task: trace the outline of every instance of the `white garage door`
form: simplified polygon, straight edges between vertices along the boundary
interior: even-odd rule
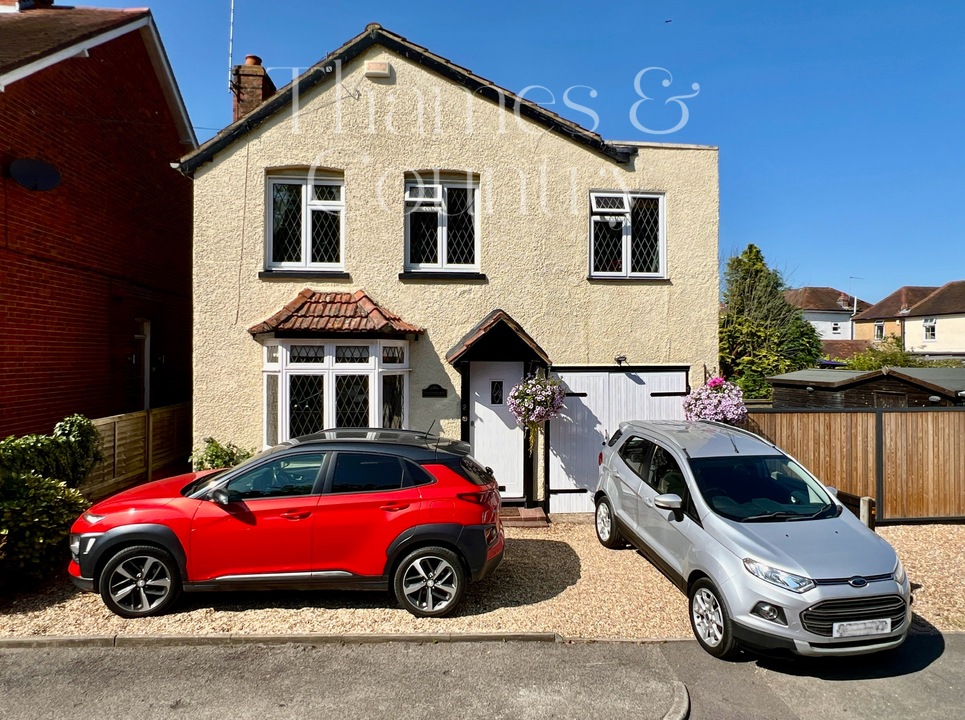
[[[568,395],[561,415],[550,422],[549,443],[550,448],[549,463],[550,513],[593,512],[593,496],[598,476],[598,458],[602,445],[623,420],[683,419],[682,399],[687,389],[687,375],[684,369],[652,372],[562,371],[556,373],[568,387]]]

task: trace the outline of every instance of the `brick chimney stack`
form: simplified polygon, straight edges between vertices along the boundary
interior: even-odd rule
[[[276,92],[276,87],[263,67],[261,58],[255,55],[246,55],[245,64],[234,67],[233,75],[233,121],[239,120]]]

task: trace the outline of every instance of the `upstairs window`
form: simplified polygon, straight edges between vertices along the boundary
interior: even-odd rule
[[[927,341],[936,341],[936,318],[923,318],[924,340]]]
[[[876,321],[874,327],[874,341],[880,341],[884,339],[884,321]]]
[[[286,178],[269,178],[266,266],[270,269],[340,271],[344,269],[344,188],[340,179],[315,177],[310,183],[308,178]]]
[[[412,181],[405,184],[406,271],[451,271],[456,272],[477,271],[479,266],[478,184],[464,181],[427,183]]]
[[[832,325],[832,333],[835,334],[840,334],[841,330],[840,325],[841,324],[837,322],[833,322]]]
[[[595,192],[590,195],[591,208],[590,247],[590,277],[595,278],[666,278],[665,203],[663,195],[636,193]]]

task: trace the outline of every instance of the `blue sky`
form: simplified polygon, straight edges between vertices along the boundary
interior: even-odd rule
[[[558,103],[548,107],[588,127],[592,117],[564,106],[561,95],[572,86],[571,99],[599,114],[598,132],[608,139],[710,144],[720,146],[721,260],[754,242],[793,285],[832,286],[874,303],[901,285],[940,285],[965,274],[965,2],[701,2],[518,2],[431,3],[420,0],[351,2],[236,0],[234,63],[250,52],[262,56],[266,66],[306,68],[375,22],[513,91],[535,84],[550,89]],[[199,138],[205,139],[230,122],[231,97],[227,89],[229,0],[163,0],[152,8]],[[645,68],[668,69],[673,80],[655,70],[643,74],[642,89],[652,100],[638,106],[637,124],[654,131],[670,129],[681,121],[680,106],[667,98],[698,93],[684,100],[690,115],[685,126],[671,134],[650,134],[635,126],[629,112],[638,99],[633,79]],[[135,4],[108,0],[89,0],[90,4],[119,8]],[[279,86],[291,79],[290,71],[272,71]],[[549,100],[547,92],[533,91],[531,100]]]

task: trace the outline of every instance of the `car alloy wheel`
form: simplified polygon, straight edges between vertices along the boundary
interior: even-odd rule
[[[394,587],[396,596],[401,604],[412,614],[421,617],[440,617],[451,613],[464,593],[466,582],[466,574],[458,557],[450,549],[439,547],[427,547],[412,552],[399,565],[395,575]]]
[[[624,546],[624,542],[617,528],[611,504],[606,497],[601,497],[597,504],[596,509],[595,522],[597,535],[600,542],[603,546],[612,549],[616,549]]]
[[[172,557],[164,551],[150,546],[136,546],[122,549],[105,566],[100,578],[100,592],[103,600],[111,611],[123,617],[132,618],[159,614],[172,604],[181,591],[180,575]]]
[[[718,658],[729,658],[735,655],[738,650],[736,641],[733,635],[732,624],[726,608],[713,584],[706,578],[701,578],[693,586],[690,593],[690,611],[692,628],[696,638],[705,651]]]

